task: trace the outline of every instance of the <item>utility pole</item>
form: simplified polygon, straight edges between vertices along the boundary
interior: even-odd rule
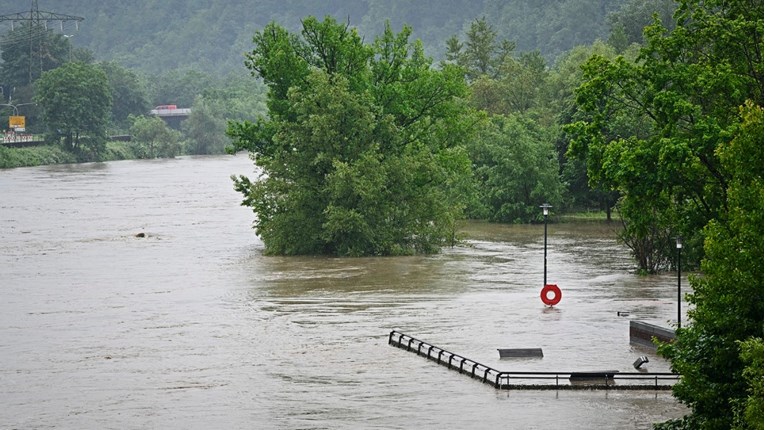
[[[31,85],[32,79],[32,68],[33,44],[35,37],[33,33],[33,28],[39,29],[42,28],[46,29],[49,21],[59,22],[63,32],[64,22],[74,21],[78,31],[79,29],[79,22],[84,20],[84,17],[60,14],[54,12],[40,11],[37,0],[33,0],[31,8],[28,14],[22,12],[6,15],[0,15],[0,22],[11,22],[11,30],[14,30],[14,23],[27,23],[29,28],[28,34],[29,38],[29,82]],[[42,49],[43,37],[38,37],[39,46],[38,47],[38,56],[40,67],[40,73],[42,73],[43,64]]]

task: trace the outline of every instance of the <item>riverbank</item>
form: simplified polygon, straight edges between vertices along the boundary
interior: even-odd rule
[[[7,169],[21,167],[31,167],[35,166],[53,164],[76,163],[77,159],[73,154],[63,150],[63,148],[53,145],[42,145],[42,146],[19,148],[9,148],[4,146],[0,146],[0,168]]]
[[[135,143],[114,140],[107,142],[105,152],[96,160],[80,160],[75,153],[64,150],[60,145],[42,145],[33,147],[11,148],[0,145],[0,169],[9,169],[21,167],[31,167],[45,165],[68,164],[87,162],[100,162],[143,159]],[[616,218],[613,212],[610,222],[605,211],[587,210],[582,210],[575,212],[557,214],[549,220],[554,223],[610,223]]]
[[[133,143],[121,141],[109,141],[106,145],[106,150],[95,159],[81,159],[76,154],[66,150],[58,145],[43,145],[31,147],[11,148],[0,145],[0,169],[7,169],[21,167],[31,167],[44,165],[65,164],[88,162],[100,162],[137,159],[145,158],[138,155],[139,148]]]

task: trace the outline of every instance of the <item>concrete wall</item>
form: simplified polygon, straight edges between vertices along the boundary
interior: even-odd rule
[[[630,343],[656,349],[656,345],[653,344],[652,339],[654,337],[663,342],[672,342],[675,338],[675,333],[673,330],[640,321],[630,321]]]

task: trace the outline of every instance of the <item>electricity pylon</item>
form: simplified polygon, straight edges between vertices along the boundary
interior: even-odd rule
[[[33,0],[31,9],[28,13],[22,12],[6,15],[0,15],[0,23],[5,22],[10,22],[12,32],[14,29],[14,24],[18,22],[20,23],[27,22],[29,29],[29,50],[30,54],[29,61],[29,82],[31,85],[32,79],[32,64],[34,33],[32,28],[43,28],[47,30],[49,22],[59,22],[63,32],[64,22],[74,21],[78,31],[79,29],[79,22],[84,20],[83,17],[61,14],[39,10],[37,0]],[[42,73],[42,50],[40,45],[38,53],[40,68],[40,73]],[[42,46],[43,37],[39,37],[38,41]]]

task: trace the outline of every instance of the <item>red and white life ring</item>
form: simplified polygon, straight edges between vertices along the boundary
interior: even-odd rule
[[[540,295],[541,299],[544,304],[549,306],[553,306],[559,303],[562,297],[562,293],[559,287],[555,284],[548,284],[543,287]],[[552,293],[552,297],[550,297],[550,293]]]

